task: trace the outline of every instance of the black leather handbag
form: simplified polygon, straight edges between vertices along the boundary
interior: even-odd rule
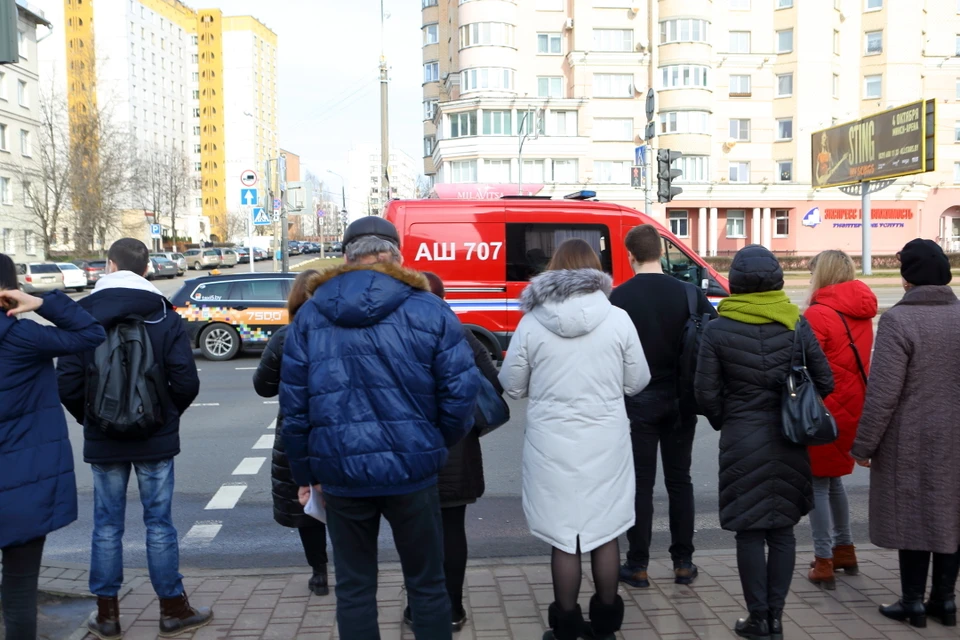
[[[797,445],[810,446],[828,444],[835,441],[839,435],[835,420],[826,407],[807,368],[805,348],[800,328],[803,321],[802,317],[794,329],[794,342],[789,371],[784,385],[781,410],[783,435],[789,441]],[[800,365],[796,364],[796,353],[798,344],[801,355]]]

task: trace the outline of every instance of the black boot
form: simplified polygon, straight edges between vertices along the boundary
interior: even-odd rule
[[[313,569],[313,574],[309,581],[308,585],[310,590],[314,595],[321,596],[329,595],[329,591],[327,565],[323,564]]]
[[[119,603],[117,597],[108,598],[104,597],[97,597],[97,610],[90,614],[87,624],[87,631],[101,640],[119,640],[122,636],[120,622]]]
[[[548,621],[551,629],[543,634],[543,640],[584,640],[588,637],[585,632],[586,626],[579,603],[573,611],[563,611],[557,603],[553,602],[548,609]]]
[[[771,610],[768,617],[770,634],[771,640],[783,640],[782,610]]]
[[[923,602],[930,556],[929,552],[900,550],[899,554],[900,564],[902,597],[897,603],[890,605],[882,605],[879,609],[880,613],[888,618],[899,621],[908,621],[911,626],[919,628],[926,628],[926,611]]]
[[[752,640],[768,640],[770,637],[769,623],[767,614],[763,614],[751,613],[748,617],[739,619],[735,625],[734,630],[738,636]]]
[[[161,613],[159,623],[161,637],[174,637],[182,633],[203,627],[213,619],[213,613],[210,607],[193,608],[190,604],[186,593],[174,598],[160,598],[160,605]]]
[[[589,610],[590,626],[596,640],[614,640],[616,631],[621,629],[624,616],[624,600],[617,594],[612,605],[604,605],[596,594],[591,598]]]
[[[927,616],[936,619],[944,626],[952,627],[957,626],[957,610],[955,594],[955,590],[958,574],[960,570],[960,552],[948,555],[933,553],[932,586],[929,600],[925,606]]]

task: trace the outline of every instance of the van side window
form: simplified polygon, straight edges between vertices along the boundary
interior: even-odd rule
[[[230,299],[228,294],[231,283],[227,282],[201,283],[190,296],[191,301],[200,302],[218,302]]]
[[[571,238],[579,238],[588,242],[598,254],[604,271],[612,274],[612,259],[610,251],[610,231],[605,225],[554,224],[545,224],[507,223],[506,228],[506,248],[507,280],[513,282],[525,282],[545,270],[558,246],[564,241]]]
[[[278,302],[286,300],[282,279],[272,279],[270,280],[246,280],[233,283],[233,287],[230,292],[230,300],[255,301],[263,302],[268,301]]]
[[[700,275],[701,271],[700,266],[678,247],[667,238],[663,238],[664,252],[661,258],[661,264],[663,272],[685,282],[700,286]]]

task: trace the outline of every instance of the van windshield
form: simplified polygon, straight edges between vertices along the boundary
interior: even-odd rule
[[[34,264],[30,265],[30,269],[31,273],[36,274],[53,274],[60,273],[59,268],[54,264]]]

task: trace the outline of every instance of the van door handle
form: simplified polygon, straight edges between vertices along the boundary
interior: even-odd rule
[[[247,306],[239,305],[241,306],[236,306],[232,307],[234,310],[243,311],[249,308]]]

